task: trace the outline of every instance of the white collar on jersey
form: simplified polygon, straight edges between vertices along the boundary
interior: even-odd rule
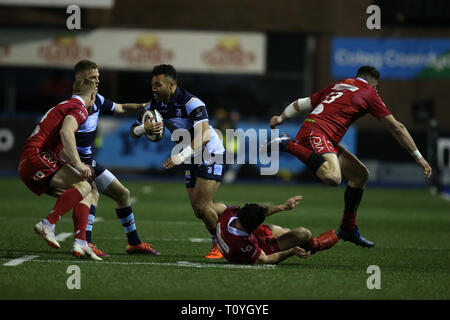
[[[366,83],[367,83],[369,82],[364,79],[360,77],[358,77],[355,79],[362,81]]]
[[[239,236],[248,236],[249,234],[236,228],[230,226],[231,222],[238,218],[236,217],[231,217],[227,226],[228,232],[229,232],[234,235]]]
[[[83,106],[86,107],[84,100],[79,96],[77,95],[72,95],[71,99],[72,98],[75,98],[82,102]]]

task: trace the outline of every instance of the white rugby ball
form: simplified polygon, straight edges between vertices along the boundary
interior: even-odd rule
[[[146,110],[143,115],[142,118],[141,123],[144,124],[147,119],[154,118],[150,121],[152,121],[152,123],[160,123],[164,124],[163,119],[160,113],[156,110]],[[148,139],[153,142],[157,142],[161,140],[163,138],[164,132],[164,125],[160,133],[158,134],[151,135],[146,133],[145,134]]]

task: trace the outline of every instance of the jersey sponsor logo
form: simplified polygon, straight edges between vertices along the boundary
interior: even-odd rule
[[[46,152],[42,152],[41,155],[43,159],[47,162],[47,164],[56,169],[57,161],[53,156],[53,155]]]
[[[235,37],[224,37],[219,40],[214,48],[210,50],[203,52],[202,56],[202,60],[207,64],[211,66],[217,66],[221,67],[232,66],[245,66],[253,64],[255,61],[255,52],[245,51],[242,47],[239,38]]]
[[[133,46],[121,49],[119,55],[121,60],[123,60],[129,64],[156,64],[167,63],[173,60],[175,55],[173,50],[164,48],[160,45],[158,37],[152,34],[143,34],[138,36]]]
[[[87,120],[86,119],[86,117],[85,113],[80,110],[78,112],[83,121]]]

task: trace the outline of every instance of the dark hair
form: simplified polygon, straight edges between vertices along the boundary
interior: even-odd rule
[[[254,203],[246,204],[245,205],[239,212],[238,218],[242,226],[250,233],[254,231],[264,220],[267,212],[267,207],[262,206]]]
[[[75,74],[93,69],[98,69],[98,65],[94,62],[89,60],[82,60],[78,62],[74,67]]]
[[[357,77],[367,78],[368,77],[372,78],[374,80],[378,81],[380,77],[380,73],[379,72],[375,67],[366,65],[360,67],[357,72]]]
[[[162,64],[160,65],[154,66],[152,72],[152,76],[161,75],[171,78],[176,81],[177,79],[177,73],[175,69],[172,65],[166,64]]]

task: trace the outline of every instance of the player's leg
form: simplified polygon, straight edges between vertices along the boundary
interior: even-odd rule
[[[298,133],[295,140],[293,140],[286,135],[282,135],[278,138],[273,140],[268,144],[278,143],[281,151],[287,152],[296,157],[317,174],[315,175],[325,183],[332,186],[338,186],[342,180],[342,176],[336,150],[334,148],[333,144],[325,134],[319,131],[314,131],[301,128]]]
[[[367,240],[360,235],[356,222],[357,211],[362,198],[365,187],[369,178],[369,171],[367,168],[359,159],[346,149],[342,148],[339,158],[341,168],[344,178],[348,179],[348,184],[344,196],[345,208],[340,228],[338,232],[338,236],[345,241],[351,241],[358,245],[365,247],[371,247],[375,245],[372,242]]]
[[[205,257],[208,258],[221,258],[222,256],[217,247],[215,236],[218,217],[226,208],[226,205],[221,203],[213,203],[212,200],[223,178],[223,165],[214,163],[208,164],[209,165],[203,164],[198,165],[192,163],[184,165],[185,171],[185,180],[188,197],[196,217],[203,221],[204,224],[211,236],[212,242],[212,247],[210,251]]]
[[[89,210],[93,199],[92,192],[87,196],[79,203],[74,207],[72,217],[74,225],[74,230],[75,238],[74,243],[71,250],[71,254],[77,257],[87,256],[94,260],[101,261],[102,259],[98,257],[94,251],[90,247],[86,239],[86,233],[85,233],[88,222]]]
[[[135,222],[133,209],[131,203],[131,199],[130,192],[109,170],[105,169],[95,180],[98,187],[99,192],[114,200],[116,209],[116,215],[119,221],[123,226],[128,242],[126,249],[127,253],[132,254],[147,254],[157,255],[161,254],[150,246],[152,245],[142,241],[139,236]]]
[[[60,246],[55,237],[55,225],[63,215],[73,208],[90,193],[91,188],[89,183],[81,180],[72,167],[68,164],[64,164],[51,176],[48,177],[49,180],[48,184],[50,188],[47,192],[58,199],[47,217],[34,226],[34,231],[43,237],[46,242],[53,248],[59,248]]]
[[[192,207],[195,215],[198,219],[202,220],[205,226],[213,237],[215,234],[215,229],[217,224],[218,218],[218,213],[213,209],[218,209],[218,206],[213,205],[212,199],[221,183],[215,180],[209,180],[199,177],[196,179],[195,188],[187,188],[187,193]]]
[[[278,233],[276,237],[275,232],[274,237],[279,248],[283,251],[294,247],[294,246],[298,246],[303,247],[308,244],[308,243],[312,237],[311,233],[307,228],[298,227],[298,228],[284,232],[277,232],[282,230],[275,230],[276,233]],[[272,228],[272,233],[274,231]]]

